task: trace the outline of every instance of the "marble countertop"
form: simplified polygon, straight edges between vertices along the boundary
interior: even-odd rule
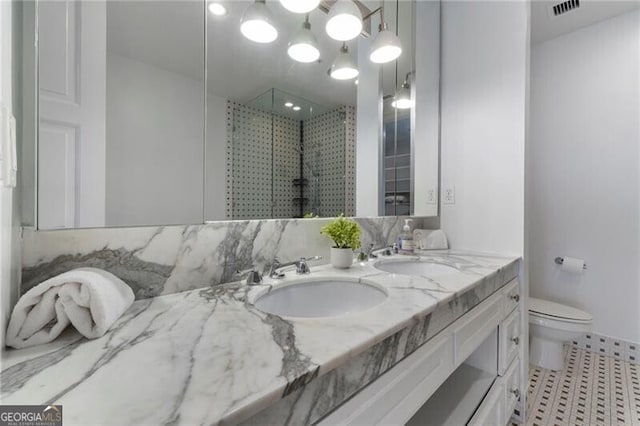
[[[258,295],[300,279],[294,272],[288,272],[285,278],[277,281],[266,279],[263,285],[250,287],[236,283],[173,294],[137,301],[101,339],[85,340],[69,329],[58,341],[43,346],[3,352],[0,380],[2,404],[63,404],[64,424],[214,424],[239,422],[270,406],[314,379],[327,373],[415,321],[518,262],[517,257],[450,251],[436,251],[421,253],[422,259],[456,268],[454,272],[415,277],[386,273],[374,268],[374,262],[358,263],[348,270],[337,270],[328,265],[313,267],[309,278],[348,278],[372,284],[384,289],[389,296],[383,303],[367,310],[331,318],[285,318],[260,312],[252,303]],[[403,261],[415,261],[417,257],[393,256]]]

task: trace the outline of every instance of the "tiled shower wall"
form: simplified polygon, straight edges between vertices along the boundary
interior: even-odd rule
[[[299,155],[295,148],[299,145],[300,122],[235,102],[227,101],[227,173],[226,216],[237,220],[247,219],[290,218],[298,215],[298,209],[293,200],[297,192],[291,182],[299,176]]]
[[[324,217],[336,216],[344,212],[348,216],[355,214],[355,108],[350,106],[340,108],[306,120],[301,122],[228,100],[227,107],[226,218],[235,220],[297,217],[300,213],[299,206],[300,188],[293,185],[293,180],[300,177],[300,156],[297,150],[302,129],[305,160],[314,170],[316,176],[311,176],[310,170],[305,167],[304,176],[309,181],[304,190],[304,212],[312,211]]]
[[[310,182],[305,195],[310,199],[309,204],[314,213],[324,217],[336,216],[343,213],[348,216],[354,214],[354,204],[355,134],[355,108],[349,106],[336,109],[304,121],[303,143],[305,154],[305,159],[311,166],[314,172],[315,177],[307,167],[304,171],[304,177]],[[318,191],[318,203],[314,202],[315,191]]]

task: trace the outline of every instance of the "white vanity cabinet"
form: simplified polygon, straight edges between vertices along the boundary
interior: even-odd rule
[[[409,356],[320,421],[320,425],[398,424],[417,425],[504,425],[509,422],[521,393],[519,348],[522,338],[520,334],[520,287],[517,278],[506,285],[447,327]]]

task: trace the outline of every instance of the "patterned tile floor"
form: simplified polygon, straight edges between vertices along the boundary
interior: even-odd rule
[[[528,392],[528,426],[567,425],[636,425],[640,425],[640,366],[571,346],[565,346],[565,370],[560,373],[531,366],[529,372],[530,384]]]

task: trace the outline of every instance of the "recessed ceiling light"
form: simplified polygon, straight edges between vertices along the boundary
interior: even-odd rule
[[[223,16],[227,14],[227,10],[225,6],[219,3],[215,2],[211,2],[210,4],[209,2],[208,8],[211,13],[216,16]]]
[[[293,107],[293,103],[289,102],[287,102],[283,105],[288,108],[289,108]]]
[[[301,107],[299,106],[294,106],[293,109],[295,111],[300,111],[301,109]]]
[[[359,82],[357,78],[354,82],[356,86],[357,85],[358,85]]]

